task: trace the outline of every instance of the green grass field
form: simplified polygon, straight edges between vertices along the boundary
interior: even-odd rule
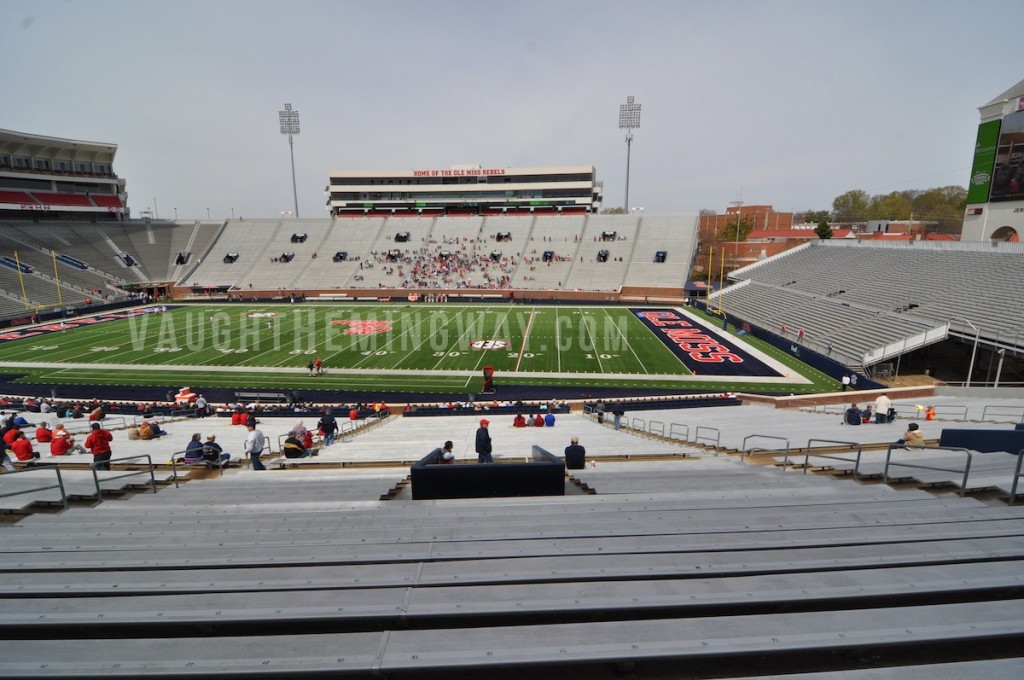
[[[156,385],[201,385],[210,387],[392,391],[460,392],[479,388],[482,367],[494,366],[499,384],[616,386],[740,390],[750,382],[739,379],[710,385],[704,376],[692,376],[683,363],[627,309],[615,307],[396,304],[350,305],[309,303],[298,305],[182,305],[162,313],[146,314],[0,343],[0,368],[25,376],[19,382],[55,384]],[[796,386],[780,380],[757,383],[757,391],[808,392],[831,388],[831,382],[772,348],[759,348],[812,382]],[[327,373],[311,379],[304,368],[316,355],[322,359]]]

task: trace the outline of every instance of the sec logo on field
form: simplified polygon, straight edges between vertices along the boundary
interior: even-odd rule
[[[489,339],[491,340],[476,340],[468,344],[470,348],[476,350],[497,350],[509,348],[509,342],[504,340]]]

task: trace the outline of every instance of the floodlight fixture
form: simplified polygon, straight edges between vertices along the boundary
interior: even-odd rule
[[[288,135],[288,139],[290,150],[292,181],[293,185],[294,211],[295,218],[299,217],[297,198],[297,192],[295,174],[293,142],[293,136],[300,134],[300,127],[299,112],[293,109],[291,103],[284,103],[284,110],[279,112],[280,133]]]
[[[634,96],[628,96],[625,104],[620,105],[619,120],[619,128],[627,130],[626,136],[627,150],[627,160],[624,210],[627,215],[629,212],[629,189],[630,167],[631,145],[633,138],[633,130],[640,127],[641,104],[635,102]]]
[[[620,105],[619,128],[630,130],[640,128],[641,104],[635,102],[634,96],[628,96],[625,104]]]

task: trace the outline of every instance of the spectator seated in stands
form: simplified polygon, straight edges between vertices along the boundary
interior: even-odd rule
[[[904,448],[911,447],[923,447],[925,444],[924,438],[916,422],[913,422],[908,425],[908,428],[901,439],[897,441],[897,444]]]
[[[40,444],[52,442],[52,432],[46,422],[41,422],[36,431],[36,442]]]
[[[292,433],[286,439],[283,444],[282,448],[285,458],[291,459],[308,458],[311,454],[305,447],[299,437]]]
[[[538,414],[533,417],[532,425],[535,427],[545,427],[545,420],[543,416]]]
[[[19,426],[11,421],[8,421],[3,430],[2,439],[9,449],[17,435],[21,432],[20,426]]]
[[[317,455],[318,449],[312,431],[305,427],[303,420],[298,420],[290,432],[290,438],[292,437],[301,443],[301,445],[305,451],[307,456],[312,456]]]
[[[166,431],[160,428],[158,421],[143,421],[139,427],[139,437],[143,440],[149,440],[154,439],[166,434]]]
[[[231,418],[231,425],[240,425],[244,426],[246,422],[247,415],[243,409],[237,406],[232,413]]]
[[[303,445],[309,455],[314,456],[318,455],[318,451],[319,447],[317,442],[314,439],[313,433],[307,429],[301,438],[302,445]]]
[[[585,448],[579,444],[579,439],[576,435],[571,438],[571,443],[564,451],[564,455],[565,465],[567,469],[585,469]]]
[[[856,403],[852,403],[850,407],[846,410],[844,418],[844,423],[850,425],[861,425],[863,421],[863,416],[861,411]]]
[[[519,428],[526,427],[527,423],[526,418],[521,414],[516,414],[513,421],[513,428]]]
[[[872,422],[873,414],[871,405],[867,405],[862,413],[862,420],[863,424],[868,424]]]
[[[204,445],[201,439],[201,433],[196,432],[192,436],[185,449],[184,464],[191,464],[203,461],[203,453]]]
[[[74,439],[59,422],[53,433],[53,437],[50,443],[50,450],[51,456],[61,456],[73,453],[84,454],[88,452],[80,445],[76,443]]]
[[[442,447],[437,447],[428,454],[427,464],[454,464],[453,442],[449,440],[444,443]]]
[[[25,462],[31,461],[40,457],[39,452],[33,450],[31,441],[25,435],[21,430],[17,430],[10,447],[11,452],[14,454],[18,461]]]
[[[890,407],[887,412],[885,418],[885,423],[890,423],[894,422],[898,414],[897,409]]]
[[[21,428],[27,427],[31,427],[33,424],[28,421],[21,415],[18,415],[13,418],[13,424]]]
[[[97,406],[89,415],[89,422],[98,422],[102,421],[105,417],[105,411],[101,406]]]
[[[553,427],[555,424],[555,417],[552,413],[548,412],[543,418],[545,427]],[[545,406],[541,408],[546,408]]]
[[[203,448],[203,457],[207,464],[213,465],[226,466],[230,459],[230,455],[224,452],[222,448],[216,441],[216,435],[211,435],[207,436],[207,440]]]

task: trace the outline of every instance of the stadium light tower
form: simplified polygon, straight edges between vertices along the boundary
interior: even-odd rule
[[[624,210],[627,215],[629,212],[629,188],[630,166],[631,143],[633,139],[633,130],[640,127],[641,104],[634,103],[634,96],[628,96],[625,104],[620,105],[619,120],[619,128],[627,130],[626,136],[627,150],[627,161],[625,191],[625,201]]]
[[[297,193],[295,175],[293,143],[293,135],[298,135],[300,131],[299,111],[293,110],[291,103],[284,103],[284,110],[279,111],[280,133],[288,135],[288,140],[290,149],[294,204],[294,214],[297,219],[299,215],[297,199]]]

